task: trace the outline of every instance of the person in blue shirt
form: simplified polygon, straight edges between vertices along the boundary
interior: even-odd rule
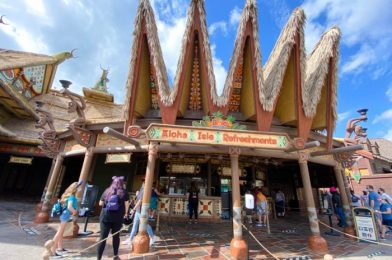
[[[77,216],[77,205],[78,207],[77,199],[75,195],[80,184],[78,182],[74,182],[67,188],[61,197],[61,202],[63,209],[62,213],[60,216],[60,226],[53,239],[54,243],[51,249],[53,255],[57,256],[61,256],[68,251],[63,248],[62,244],[65,227],[67,222],[71,221],[72,216]]]
[[[382,216],[381,239],[385,239],[385,235],[387,230],[387,227],[392,226],[392,205],[388,203],[388,201],[387,199],[383,199],[381,202],[379,214],[380,212]]]
[[[374,210],[375,214],[374,213],[379,230],[383,229],[382,228],[382,219],[381,215],[379,211],[381,202],[381,197],[378,193],[374,191],[374,187],[371,185],[367,185],[366,188],[369,194],[369,204],[370,208]]]

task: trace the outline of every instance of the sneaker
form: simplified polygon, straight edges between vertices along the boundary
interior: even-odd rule
[[[196,224],[199,222],[196,220],[195,219],[193,223]]]
[[[55,255],[58,256],[63,256],[67,255],[68,251],[62,249],[58,249],[55,251]]]
[[[131,241],[129,237],[128,239],[127,239],[121,243],[124,245],[130,245],[131,243]]]
[[[261,223],[257,223],[256,226],[258,227],[262,227],[264,225]]]
[[[150,238],[150,242],[149,245],[152,246],[156,241],[156,237],[154,234],[154,236]]]
[[[386,238],[384,237],[380,237],[379,240],[386,240]]]
[[[191,224],[193,223],[192,220],[187,220],[189,221],[186,223]]]

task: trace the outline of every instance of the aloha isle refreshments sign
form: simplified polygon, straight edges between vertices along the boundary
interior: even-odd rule
[[[193,127],[158,124],[151,124],[146,131],[147,137],[149,141],[176,143],[202,144],[245,147],[260,148],[285,150],[289,147],[290,143],[289,137],[285,134],[277,133],[269,133],[252,131],[248,131],[228,129],[219,129],[200,127]]]

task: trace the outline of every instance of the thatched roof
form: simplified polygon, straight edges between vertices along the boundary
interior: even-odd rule
[[[14,137],[16,136],[15,133],[12,132],[7,129],[1,125],[0,126],[0,135],[10,137]]]
[[[340,32],[337,28],[333,28],[324,34],[314,50],[307,60],[305,51],[304,36],[305,15],[303,10],[299,8],[295,9],[282,31],[272,52],[263,69],[259,39],[257,9],[255,0],[247,0],[240,20],[232,56],[222,95],[217,95],[215,79],[212,63],[212,58],[205,16],[205,9],[204,0],[192,0],[188,11],[187,24],[182,41],[182,46],[173,88],[171,91],[168,83],[166,70],[160,45],[153,11],[148,0],[140,0],[139,6],[136,18],[131,60],[127,85],[127,95],[125,101],[123,117],[127,117],[129,110],[129,101],[131,96],[138,49],[139,38],[143,36],[142,25],[144,20],[147,28],[146,33],[152,62],[156,70],[158,92],[162,104],[166,106],[172,106],[177,97],[179,80],[185,65],[185,57],[186,47],[192,39],[194,19],[200,19],[202,44],[200,45],[205,56],[209,88],[212,101],[217,107],[223,107],[228,104],[232,87],[233,76],[246,40],[246,26],[251,22],[252,34],[251,38],[254,47],[252,55],[257,77],[257,86],[259,94],[259,100],[265,111],[272,112],[279,95],[289,60],[297,43],[299,45],[300,73],[300,81],[302,88],[303,109],[306,117],[314,117],[324,81],[329,72],[329,59],[333,58],[334,75],[332,105],[333,120],[336,120],[336,95],[338,51]],[[199,16],[194,15],[197,9]]]
[[[35,65],[33,66],[47,64],[51,64],[56,62],[56,59],[54,57],[46,55],[38,54],[27,52],[16,51],[10,50],[0,49],[0,70],[30,66]]]
[[[333,27],[322,35],[321,39],[307,58],[306,77],[302,93],[303,106],[306,117],[311,117],[315,116],[318,103],[321,97],[322,88],[329,73],[333,73],[332,92],[333,92],[331,105],[332,109],[333,123],[337,117],[336,105],[337,87],[337,70],[339,57],[338,48],[341,35],[339,28]],[[330,72],[329,63],[331,58],[333,61],[333,67],[334,71]]]
[[[265,89],[259,89],[260,93],[260,101],[266,111],[272,111],[274,107],[275,101],[280,91],[289,59],[296,41],[295,37],[296,37],[298,32],[300,36],[300,63],[302,76],[304,74],[306,66],[306,59],[304,43],[303,30],[305,19],[305,15],[303,9],[298,8],[293,11],[291,16],[282,31],[264,67]],[[300,79],[303,87],[304,75]]]

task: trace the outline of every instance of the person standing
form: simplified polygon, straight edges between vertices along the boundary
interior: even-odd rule
[[[385,239],[386,232],[388,227],[392,226],[392,206],[386,199],[382,199],[380,207],[380,212],[379,212],[382,216],[381,236],[380,238],[383,239]]]
[[[124,187],[124,177],[119,177],[113,176],[111,185],[105,190],[100,199],[99,204],[102,208],[100,216],[100,239],[102,242],[98,245],[97,250],[97,259],[100,260],[102,257],[106,244],[106,239],[111,231],[113,235],[112,240],[113,247],[114,259],[118,259],[118,253],[120,241],[120,236],[119,232],[122,226],[124,219],[128,217],[126,212],[128,212],[129,202],[129,196],[127,192]]]
[[[366,188],[369,194],[369,207],[374,210],[374,213],[376,220],[378,228],[381,232],[382,229],[382,216],[380,212],[381,198],[381,197],[378,193],[374,191],[374,187],[371,185],[367,185]]]
[[[345,215],[343,210],[343,206],[342,202],[341,197],[336,188],[335,187],[331,187],[330,190],[331,195],[332,193],[332,203],[334,211],[338,219],[338,226],[343,227],[343,228],[346,227],[346,220]]]
[[[77,216],[77,199],[75,195],[79,186],[78,182],[73,182],[65,191],[62,195],[60,201],[63,208],[62,212],[60,216],[60,226],[53,239],[54,243],[51,249],[53,255],[57,256],[61,256],[68,251],[63,248],[62,244],[65,227],[67,222],[71,221],[72,216],[75,217]]]
[[[198,221],[198,211],[199,195],[200,191],[196,185],[196,184],[193,180],[191,183],[191,186],[187,192],[188,203],[189,215],[189,219],[188,223],[191,224],[193,215],[194,215],[194,218],[193,223],[195,223],[195,225]]]
[[[266,226],[267,224],[267,200],[266,196],[262,193],[261,188],[257,188],[256,191],[256,207],[258,219],[258,224],[257,222],[256,226]]]
[[[275,206],[278,218],[279,217],[284,217],[285,213],[285,196],[283,192],[279,189],[275,196]]]
[[[149,215],[149,220],[155,220],[157,208],[158,202],[158,198],[161,194],[160,193],[156,187],[156,182],[154,181],[152,189],[150,202]]]
[[[359,207],[361,206],[361,202],[360,198],[356,195],[355,194],[353,189],[350,189],[351,199],[351,203],[353,207]]]
[[[388,194],[387,194],[383,188],[379,188],[378,190],[378,194],[380,195],[382,199],[386,201],[390,204],[392,205],[392,197]]]
[[[141,208],[144,191],[145,180],[143,178],[143,182],[141,187],[137,194],[136,201],[136,203],[134,207],[131,211],[131,215],[135,216],[134,217],[132,229],[130,233],[129,237],[127,240],[123,241],[123,244],[131,244],[133,239],[136,235],[138,231],[139,227],[140,221]],[[147,223],[147,233],[150,239],[150,246],[151,246],[155,243],[156,239],[151,226]]]
[[[367,207],[371,206],[369,204],[369,196],[367,191],[365,190],[364,190],[362,195],[360,196],[361,204],[363,207]]]

